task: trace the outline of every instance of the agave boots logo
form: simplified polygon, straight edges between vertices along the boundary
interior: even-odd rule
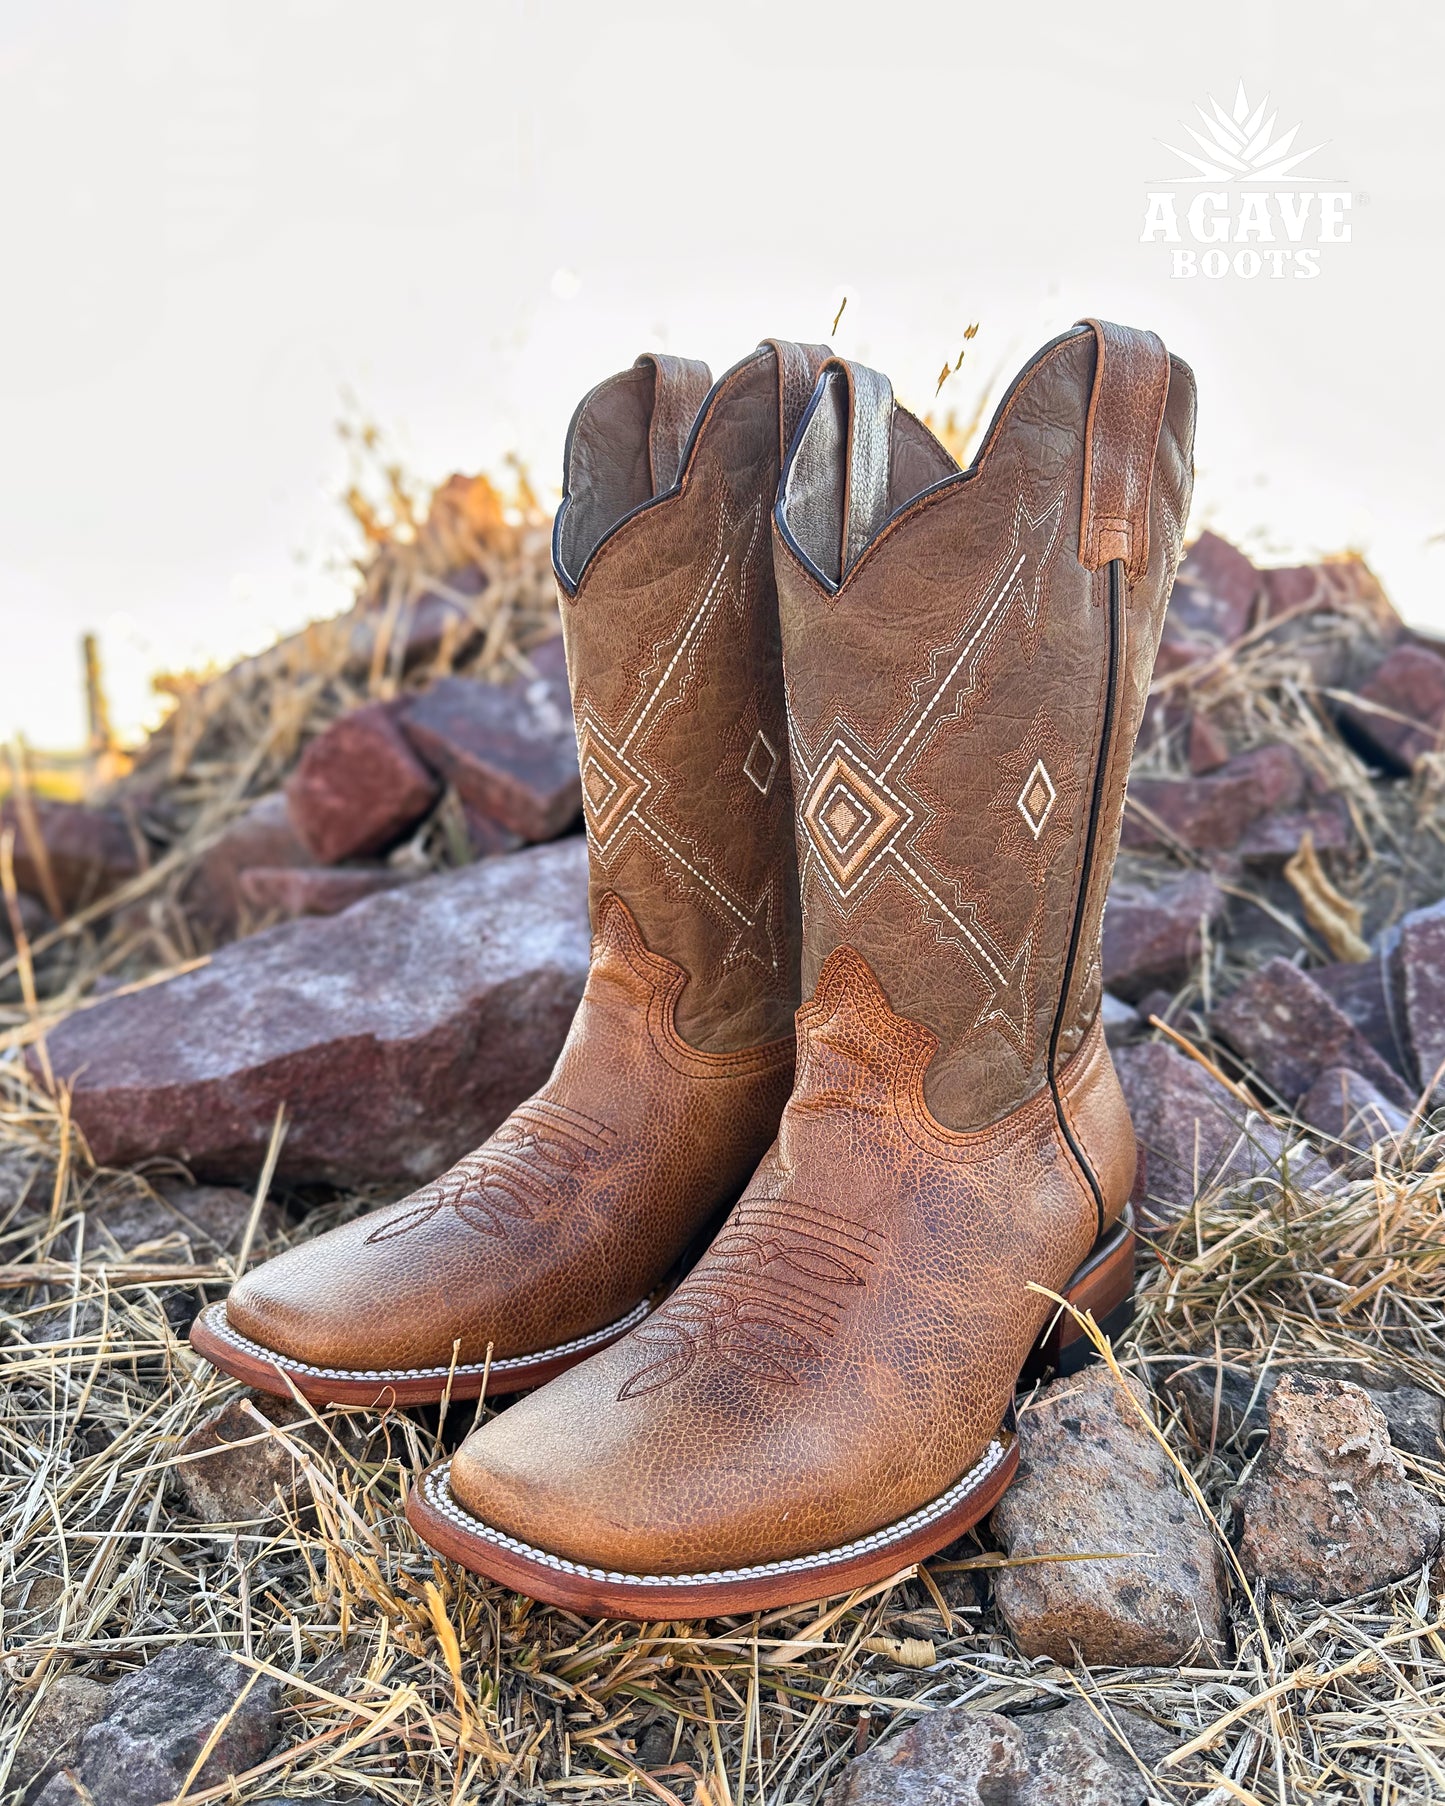
[[[1294,150],[1299,125],[1277,132],[1278,111],[1267,113],[1269,96],[1252,109],[1241,80],[1232,109],[1227,110],[1210,96],[1207,107],[1196,108],[1205,129],[1183,126],[1198,149],[1193,151],[1164,146],[1191,168],[1189,173],[1161,179],[1166,185],[1149,189],[1140,243],[1159,243],[1168,249],[1171,277],[1309,279],[1320,276],[1322,249],[1350,242],[1353,195],[1343,183],[1301,169],[1323,146]]]

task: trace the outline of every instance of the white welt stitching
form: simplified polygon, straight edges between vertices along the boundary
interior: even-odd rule
[[[607,1582],[652,1587],[722,1583],[824,1568],[884,1549],[944,1516],[996,1468],[1008,1452],[1005,1444],[995,1439],[975,1465],[935,1500],[890,1526],[842,1546],[810,1555],[697,1574],[638,1575],[600,1570],[561,1558],[488,1526],[457,1504],[448,1487],[450,1460],[424,1474],[421,1483],[426,1498],[435,1509],[472,1535],[561,1572]]]
[[[215,1333],[286,1371],[344,1380],[371,1381],[404,1381],[412,1379],[506,1372],[595,1347],[600,1343],[619,1337],[649,1314],[652,1303],[646,1299],[625,1316],[609,1326],[563,1344],[530,1354],[467,1364],[385,1370],[357,1370],[322,1367],[296,1361],[239,1334],[224,1320],[224,1304],[211,1305],[202,1315],[211,1319]]]

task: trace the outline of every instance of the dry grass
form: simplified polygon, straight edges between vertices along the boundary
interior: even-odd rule
[[[173,1485],[178,1441],[236,1387],[193,1358],[174,1323],[217,1286],[154,1280],[164,1248],[130,1256],[153,1270],[147,1283],[75,1269],[68,1283],[0,1292],[6,1338],[0,1430],[0,1596],[8,1682],[0,1750],[61,1672],[114,1677],[176,1640],[210,1640],[286,1683],[285,1747],[267,1767],[208,1797],[321,1796],[365,1788],[386,1802],[659,1799],[715,1805],[820,1801],[850,1755],[893,1726],[957,1701],[1000,1709],[1083,1696],[1101,1711],[1136,1709],[1201,1751],[1201,1767],[1159,1774],[1160,1800],[1405,1802],[1445,1793],[1445,1658],[1440,1599],[1427,1573],[1338,1608],[1235,1597],[1237,1651],[1230,1666],[1148,1671],[1068,1670],[1017,1654],[981,1586],[996,1557],[976,1538],[874,1592],[788,1612],[701,1624],[594,1623],[514,1597],[430,1556],[401,1515],[406,1485],[469,1427],[474,1412],[326,1413],[324,1453],[292,1444],[306,1471],[305,1506],[264,1522],[214,1525],[188,1519]],[[1205,1348],[1254,1365],[1332,1356],[1382,1360],[1443,1393],[1441,1170],[1428,1146],[1320,1198],[1248,1188],[1205,1197],[1146,1272],[1137,1337],[1121,1352],[1125,1368],[1142,1374],[1178,1350]],[[31,1196],[0,1219],[0,1262],[43,1259],[61,1236],[94,1246],[108,1196],[136,1183],[65,1155],[61,1115],[11,1072],[0,1111],[8,1171],[34,1170]],[[1236,1450],[1199,1451],[1166,1419],[1168,1444],[1220,1523],[1245,1456]],[[1445,1503],[1445,1466],[1416,1460],[1411,1476]],[[343,1199],[306,1218],[310,1234],[358,1205]]]

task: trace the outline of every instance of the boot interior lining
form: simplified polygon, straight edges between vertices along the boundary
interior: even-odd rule
[[[564,578],[574,587],[591,555],[613,526],[626,515],[653,498],[650,441],[655,385],[655,368],[643,363],[606,380],[585,398],[573,422],[568,444],[564,512],[557,538],[557,560]]]
[[[787,473],[782,500],[782,524],[799,551],[832,588],[837,589],[845,576],[843,541],[847,511],[849,412],[847,382],[841,370],[825,371],[805,419]],[[894,405],[888,447],[887,518],[891,518],[926,489],[959,472],[957,464],[923,424],[907,410]]]

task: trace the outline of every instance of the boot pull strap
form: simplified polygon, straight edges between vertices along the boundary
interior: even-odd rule
[[[779,457],[786,460],[802,414],[812,395],[820,370],[832,355],[830,346],[800,343],[778,339],[765,339],[759,347],[772,349],[777,360],[778,386]]]
[[[654,378],[654,394],[648,446],[652,493],[658,496],[673,486],[677,480],[685,447],[698,412],[711,387],[711,375],[707,363],[659,353],[647,353],[637,358],[635,367],[652,366]]]
[[[836,358],[826,368],[843,373],[847,388],[848,408],[842,535],[842,569],[844,577],[881,530],[888,516],[894,400],[888,377],[864,365]]]
[[[1123,561],[1129,584],[1137,583],[1148,567],[1150,493],[1156,449],[1170,383],[1170,360],[1158,335],[1088,318],[1096,343],[1096,366],[1085,431],[1082,510],[1080,528],[1080,562],[1092,571],[1116,559]]]

